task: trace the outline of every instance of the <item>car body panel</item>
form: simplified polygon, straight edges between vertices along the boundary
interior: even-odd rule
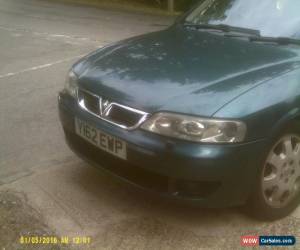
[[[131,181],[120,175],[116,174],[108,168],[109,163],[102,156],[100,162],[94,161],[83,153],[84,150],[78,150],[70,138],[76,138],[74,121],[75,117],[87,121],[94,126],[104,132],[126,141],[128,157],[127,161],[117,161],[115,164],[122,166],[127,164],[131,164],[137,169],[141,169],[154,173],[172,180],[185,180],[191,182],[195,181],[216,182],[220,183],[220,187],[213,194],[208,197],[195,197],[181,196],[175,193],[153,191],[168,197],[194,203],[201,206],[218,207],[225,207],[243,204],[246,200],[252,188],[252,184],[257,174],[259,166],[263,157],[264,149],[268,141],[264,140],[260,140],[249,143],[244,143],[233,145],[216,145],[193,143],[164,137],[138,129],[132,131],[128,131],[118,127],[109,124],[80,109],[74,99],[62,92],[59,96],[59,108],[60,118],[67,137],[67,141],[72,150],[79,156],[86,160],[97,167],[129,183],[144,189],[143,186]],[[82,141],[79,143],[85,148],[90,146]],[[97,149],[97,154],[101,155],[101,150]],[[254,153],[257,157],[251,157]],[[89,145],[95,149],[94,145]]]
[[[214,117],[230,117],[234,119],[242,119],[247,125],[248,129],[248,133],[247,137],[253,140],[266,137],[271,137],[278,134],[278,133],[286,124],[294,119],[299,119],[300,115],[300,69],[296,69],[274,79],[270,80],[252,90],[245,93],[226,105],[224,107],[214,114]]]
[[[183,27],[175,24],[172,28],[162,31],[153,33],[127,40],[101,50],[82,60],[74,66],[74,71],[79,77],[79,85],[83,88],[122,104],[139,109],[149,113],[165,110],[175,112],[207,117],[211,116],[227,103],[256,86],[266,81],[279,76],[299,66],[299,50],[292,47],[280,46],[272,46],[260,43],[255,43],[242,39],[228,37],[218,34],[213,34]]]

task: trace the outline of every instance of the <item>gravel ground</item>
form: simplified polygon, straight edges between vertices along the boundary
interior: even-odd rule
[[[31,207],[27,202],[25,198],[22,194],[18,193],[19,194],[9,190],[5,192],[0,192],[0,246],[2,250],[7,249],[37,249],[37,248],[34,244],[28,245],[21,243],[22,237],[37,236],[37,235],[42,237],[51,235],[57,237],[55,233],[43,222],[43,216]],[[58,245],[47,245],[39,244],[38,249],[44,250],[48,249],[55,250],[66,249],[68,248]]]

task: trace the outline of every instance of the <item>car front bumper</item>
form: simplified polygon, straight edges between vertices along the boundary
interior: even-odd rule
[[[72,150],[87,161],[123,180],[141,188],[152,191],[174,198],[193,202],[208,207],[225,207],[244,204],[254,187],[254,184],[258,174],[259,167],[262,163],[263,152],[266,147],[266,140],[261,140],[249,143],[226,145],[217,145],[188,142],[167,138],[138,129],[129,131],[114,126],[80,109],[74,99],[62,91],[59,95],[59,109],[60,119],[65,132],[67,142]],[[75,134],[75,126],[74,121],[75,117],[85,120],[104,132],[127,142],[127,161],[121,160],[102,151]]]

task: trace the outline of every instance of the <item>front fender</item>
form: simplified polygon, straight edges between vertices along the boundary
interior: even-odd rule
[[[272,137],[280,131],[292,120],[300,116],[300,69],[295,69],[287,73],[264,83],[243,94],[223,107],[212,116],[219,118],[238,119],[244,121],[247,125],[247,133],[246,140],[251,141],[268,137]]]

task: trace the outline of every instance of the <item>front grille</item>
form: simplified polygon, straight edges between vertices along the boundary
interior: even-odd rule
[[[78,91],[78,99],[85,102],[84,103],[85,107],[91,112],[97,115],[100,115],[99,102],[99,98],[97,97],[98,96],[92,95],[84,91]]]
[[[117,126],[127,129],[133,129],[138,127],[147,117],[148,113],[126,106],[119,104],[115,102],[111,102],[103,97],[96,95],[86,90],[78,89],[78,103],[81,108],[90,113],[96,116],[101,119],[111,123]]]
[[[111,120],[119,124],[123,124],[128,127],[136,126],[134,125],[140,120],[141,116],[140,114],[127,110],[118,106],[115,106],[110,112],[109,117]]]

